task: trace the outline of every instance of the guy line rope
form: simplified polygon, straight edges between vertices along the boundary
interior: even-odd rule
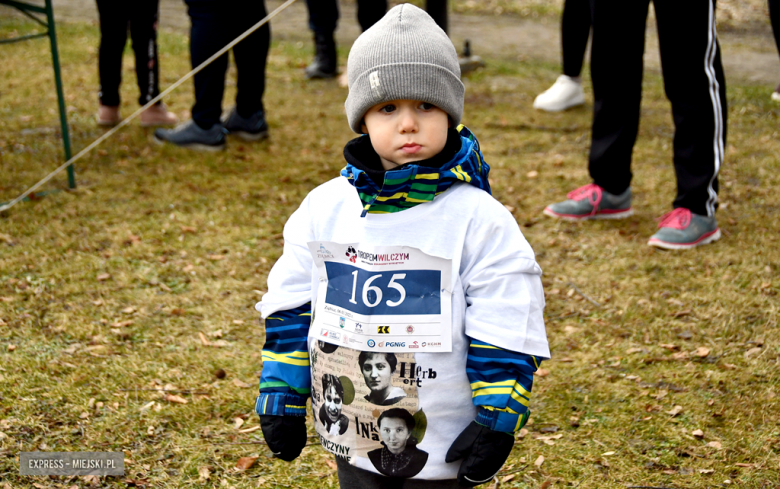
[[[148,108],[155,104],[172,91],[196,74],[265,24],[278,14],[298,0],[287,0],[264,18],[181,78],[117,125],[89,145],[16,198],[0,207],[0,212],[6,211],[31,194],[58,174],[111,136]]]

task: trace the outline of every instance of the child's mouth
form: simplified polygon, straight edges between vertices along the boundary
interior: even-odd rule
[[[417,153],[422,147],[418,144],[414,143],[407,143],[401,147],[401,149],[404,153],[411,154]]]

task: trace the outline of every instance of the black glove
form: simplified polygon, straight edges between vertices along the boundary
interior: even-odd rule
[[[265,440],[275,457],[290,462],[299,456],[307,441],[306,422],[306,417],[302,416],[292,416],[260,415],[260,423]]]
[[[504,464],[512,449],[514,442],[514,437],[508,433],[496,431],[472,421],[455,440],[446,455],[445,462],[450,463],[463,458],[458,474],[459,485],[463,487],[473,487],[490,481],[498,472]]]

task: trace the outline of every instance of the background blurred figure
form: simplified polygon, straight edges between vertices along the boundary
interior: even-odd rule
[[[305,75],[307,79],[318,78],[332,78],[336,76],[338,63],[334,33],[338,24],[339,16],[338,0],[307,0],[306,2],[309,13],[309,26],[314,35],[315,55],[313,62],[305,69]],[[357,0],[357,15],[362,31],[365,31],[385,15],[387,8],[387,0]],[[426,10],[440,27],[447,33],[447,0],[428,0]]]
[[[768,5],[770,17],[770,20],[778,52],[780,55],[780,0],[768,0]],[[772,100],[780,102],[780,84],[778,84],[771,96]]]
[[[120,102],[119,87],[121,82],[122,56],[127,40],[127,32],[130,31],[135,58],[135,65],[138,85],[140,93],[139,104],[144,105],[159,94],[159,66],[156,41],[159,0],[138,0],[131,2],[112,0],[97,0],[101,36],[99,54],[100,103],[97,116],[97,124],[103,126],[117,125],[121,120],[119,108]],[[144,111],[140,116],[141,125],[146,126],[175,124],[177,120],[176,116],[167,110],[161,102]]]
[[[665,92],[671,104],[674,123],[673,159],[677,183],[677,192],[672,211],[661,218],[658,231],[647,241],[649,245],[666,249],[686,249],[716,241],[721,235],[715,216],[718,203],[718,174],[723,162],[727,123],[726,88],[715,24],[715,0],[652,0],[656,19]],[[591,0],[593,29],[591,71],[594,93],[594,112],[588,170],[594,182],[570,192],[567,200],[547,206],[544,213],[553,217],[572,220],[625,218],[632,214],[631,167],[632,152],[639,128],[646,24],[650,0]]]
[[[169,142],[179,146],[200,150],[220,150],[226,147],[226,134],[233,134],[247,141],[254,141],[267,137],[268,131],[262,100],[265,86],[265,71],[270,39],[270,28],[268,22],[232,48],[238,73],[236,105],[225,119],[220,121],[228,61],[227,52],[194,76],[195,103],[192,109],[192,119],[171,130],[158,129],[155,133],[155,139],[159,142]],[[190,47],[191,62],[193,69],[202,63],[266,16],[264,0],[185,0],[191,22]]]
[[[551,112],[560,111],[576,106],[584,104],[585,100],[581,80],[581,72],[591,28],[591,14],[589,0],[565,0],[561,23],[562,56],[563,74],[559,76],[554,85],[544,92],[537,96],[533,104],[534,108]]]

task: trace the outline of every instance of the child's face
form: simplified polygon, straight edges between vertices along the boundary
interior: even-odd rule
[[[391,170],[406,163],[428,159],[441,152],[447,142],[447,129],[451,126],[446,112],[435,106],[425,102],[409,100],[395,100],[374,105],[365,113],[362,131],[370,135],[372,146],[379,156],[385,170]]]

